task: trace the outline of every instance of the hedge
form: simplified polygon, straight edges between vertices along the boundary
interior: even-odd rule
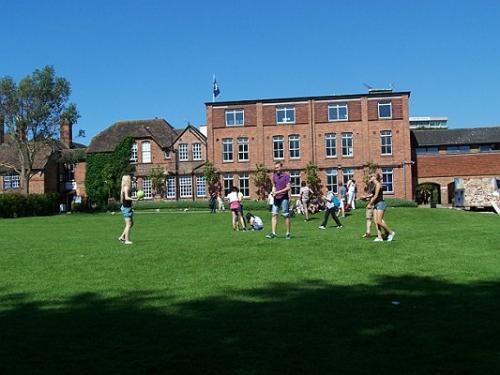
[[[32,194],[26,195],[18,193],[7,193],[5,194],[0,194],[0,217],[6,218],[10,218],[30,216],[39,216],[52,215],[59,212],[59,208],[60,198],[58,194]]]

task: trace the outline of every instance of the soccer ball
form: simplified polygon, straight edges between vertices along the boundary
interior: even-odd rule
[[[145,195],[144,191],[140,190],[138,191],[137,191],[136,195],[139,200],[143,199]]]

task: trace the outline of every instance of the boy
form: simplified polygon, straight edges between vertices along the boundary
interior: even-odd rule
[[[340,206],[340,202],[332,191],[328,191],[326,195],[322,198],[325,200],[325,214],[323,222],[319,227],[319,229],[325,229],[328,221],[329,215],[331,215],[337,225],[337,228],[341,228],[343,227],[338,218],[336,214]]]

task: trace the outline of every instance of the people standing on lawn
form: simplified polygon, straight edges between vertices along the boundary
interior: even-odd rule
[[[341,203],[337,196],[331,190],[327,190],[326,195],[322,196],[325,203],[325,211],[324,218],[322,223],[319,227],[319,229],[326,229],[326,228],[330,214],[337,225],[338,229],[343,227],[337,216],[337,212],[339,209]]]
[[[232,217],[232,226],[233,230],[239,230],[241,225],[241,230],[246,230],[243,220],[241,216],[240,201],[238,194],[238,187],[233,186],[230,193],[226,196],[229,201],[229,206],[231,211]]]
[[[379,173],[372,173],[370,176],[370,180],[374,185],[374,190],[373,195],[370,199],[368,203],[367,208],[374,208],[374,218],[377,230],[377,238],[373,241],[378,242],[383,241],[382,228],[388,233],[387,241],[392,241],[396,233],[390,229],[383,219],[386,208],[387,207],[383,198],[383,187],[380,181],[381,179]]]
[[[209,205],[211,215],[216,213],[217,205],[217,193],[218,192],[214,191],[210,194]]]
[[[134,212],[132,206],[132,201],[137,200],[131,197],[132,193],[132,179],[130,175],[123,175],[121,182],[121,191],[120,195],[121,207],[121,211],[124,218],[125,226],[123,231],[118,240],[123,243],[127,245],[131,245],[132,243],[130,240],[130,231],[134,224],[133,217]]]
[[[362,237],[365,238],[369,239],[371,236],[371,226],[373,221],[374,213],[374,209],[373,207],[369,207],[367,203],[365,216],[366,220],[366,230]],[[362,199],[368,201],[372,198],[374,194],[375,184],[370,181],[369,181],[367,185],[365,190],[366,194],[362,197]]]
[[[341,205],[340,206],[340,211],[342,212],[342,216],[344,219],[345,215],[345,207],[347,200],[347,190],[345,186],[344,186],[342,182],[339,182],[338,187],[339,185],[339,196]]]
[[[222,196],[220,191],[218,191],[217,194],[217,208],[218,212],[225,211],[225,208]]]
[[[305,222],[309,220],[309,205],[311,197],[313,193],[313,192],[309,186],[307,185],[306,181],[302,181],[301,183],[300,194],[300,200],[302,205],[305,218]]]
[[[347,189],[348,203],[349,207],[353,210],[355,209],[356,189],[356,181],[353,179],[349,179],[347,182]]]
[[[291,188],[290,175],[283,171],[283,166],[281,162],[277,162],[274,167],[275,171],[272,177],[272,193],[273,197],[272,218],[272,232],[265,236],[270,239],[274,239],[277,237],[276,233],[279,211],[281,210],[284,217],[286,232],[285,239],[291,239],[291,234],[290,232],[291,228],[289,206],[289,192]]]

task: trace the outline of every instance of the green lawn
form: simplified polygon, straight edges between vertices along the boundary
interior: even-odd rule
[[[120,215],[78,215],[0,220],[0,373],[59,373],[278,374],[500,374],[500,217],[490,214],[470,213],[441,209],[389,209],[386,218],[397,234],[394,242],[375,243],[360,238],[364,231],[364,210],[358,210],[343,221],[345,228],[318,230],[320,215],[308,223],[294,218],[291,241],[283,239],[283,223],[280,219],[280,238],[271,241],[264,237],[270,226],[270,214],[262,212],[266,227],[265,232],[232,232],[229,214],[187,213],[137,213],[130,247],[116,241],[123,227]]]

